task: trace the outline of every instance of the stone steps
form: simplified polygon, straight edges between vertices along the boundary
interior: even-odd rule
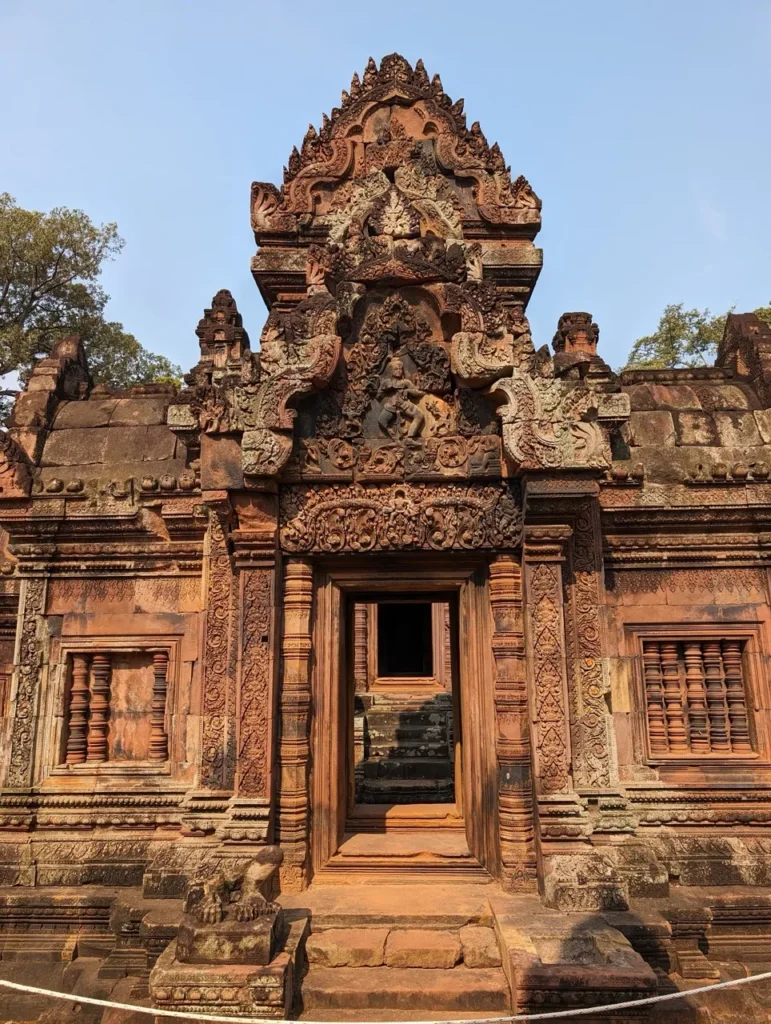
[[[487,902],[481,893],[460,893],[458,887],[447,888],[448,900],[426,905],[426,893],[421,894],[420,906],[411,907],[406,894],[393,889],[390,897],[371,893],[359,902],[348,894],[318,893],[305,948],[308,970],[301,983],[301,1014],[312,1018],[315,1012],[337,1011],[366,1016],[381,1011],[386,1019],[406,1019],[409,1015],[478,1013],[505,1014],[510,1008],[509,990]]]
[[[402,1011],[421,1011],[450,1013],[471,1011],[507,1014],[510,1006],[508,986],[502,969],[473,969],[459,966],[450,970],[422,968],[357,967],[329,968],[312,967],[302,983],[303,1012],[330,1009],[348,1011],[389,1010],[397,1020]]]
[[[454,779],[398,778],[357,780],[356,795],[356,802],[364,804],[372,803],[393,804],[401,804],[454,802]]]
[[[365,780],[383,779],[387,780],[402,779],[446,780],[453,778],[453,767],[448,758],[434,757],[405,757],[389,756],[378,760],[371,755],[368,759],[361,763],[359,769]]]

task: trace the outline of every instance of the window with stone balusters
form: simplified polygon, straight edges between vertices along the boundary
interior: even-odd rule
[[[85,649],[67,652],[68,679],[62,756],[63,767],[83,769],[135,764],[162,765],[168,761],[167,704],[169,684],[170,650]]]
[[[686,633],[639,637],[647,729],[648,751],[651,760],[685,758],[690,759],[723,757],[732,759],[756,756],[757,747],[752,716],[752,684],[750,668],[754,637],[739,634],[691,635]]]

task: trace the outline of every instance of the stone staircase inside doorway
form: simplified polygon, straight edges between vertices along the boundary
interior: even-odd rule
[[[354,721],[355,769],[355,799],[358,804],[401,804],[454,802],[453,727],[452,694],[440,693],[422,697],[377,693],[365,693],[356,696]]]

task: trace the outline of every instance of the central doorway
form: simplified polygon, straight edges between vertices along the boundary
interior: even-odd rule
[[[325,883],[357,881],[363,875],[389,881],[415,875],[489,880],[500,872],[493,660],[487,562],[456,555],[452,558],[330,559],[317,567],[313,627],[310,801],[311,877]]]
[[[461,722],[457,648],[457,612],[455,595],[417,594],[362,595],[353,595],[348,604],[347,653],[350,721],[348,787],[347,833],[413,828],[422,823],[462,829]]]

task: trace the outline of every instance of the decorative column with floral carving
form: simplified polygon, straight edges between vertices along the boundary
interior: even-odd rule
[[[519,561],[510,555],[500,555],[491,562],[489,581],[494,630],[492,644],[495,666],[496,751],[500,768],[500,780],[498,798],[501,853],[504,887],[510,891],[532,890],[536,884],[536,860],[534,843],[533,800],[524,635],[522,613],[522,582]]]
[[[269,841],[273,820],[276,698],[278,660],[277,649],[279,574],[276,545],[276,518],[275,495],[255,490],[248,495],[236,498],[233,505],[238,527],[231,532],[238,591],[237,606],[240,618],[237,643],[238,655],[235,673],[234,720],[235,780],[227,817],[216,832],[221,838],[240,843],[264,843]]]
[[[201,739],[201,782],[204,789],[225,790],[233,785],[233,758],[227,754],[232,741],[233,694],[234,656],[232,643],[234,582],[232,561],[229,549],[230,506],[226,495],[216,495],[207,502],[209,508],[209,526],[206,555],[206,620],[204,638],[202,716]]]
[[[569,787],[570,749],[564,620],[562,567],[565,559],[564,548],[571,535],[569,526],[532,526],[526,528],[524,554],[528,624],[528,642],[531,655],[532,697],[532,711],[535,734],[536,789],[540,793],[548,794],[565,793]]]
[[[16,676],[12,693],[13,722],[11,731],[10,754],[5,786],[24,789],[32,784],[34,768],[34,749],[36,721],[44,653],[47,649],[44,618],[47,587],[47,580],[41,577],[23,579],[20,597],[20,629],[17,635]]]

